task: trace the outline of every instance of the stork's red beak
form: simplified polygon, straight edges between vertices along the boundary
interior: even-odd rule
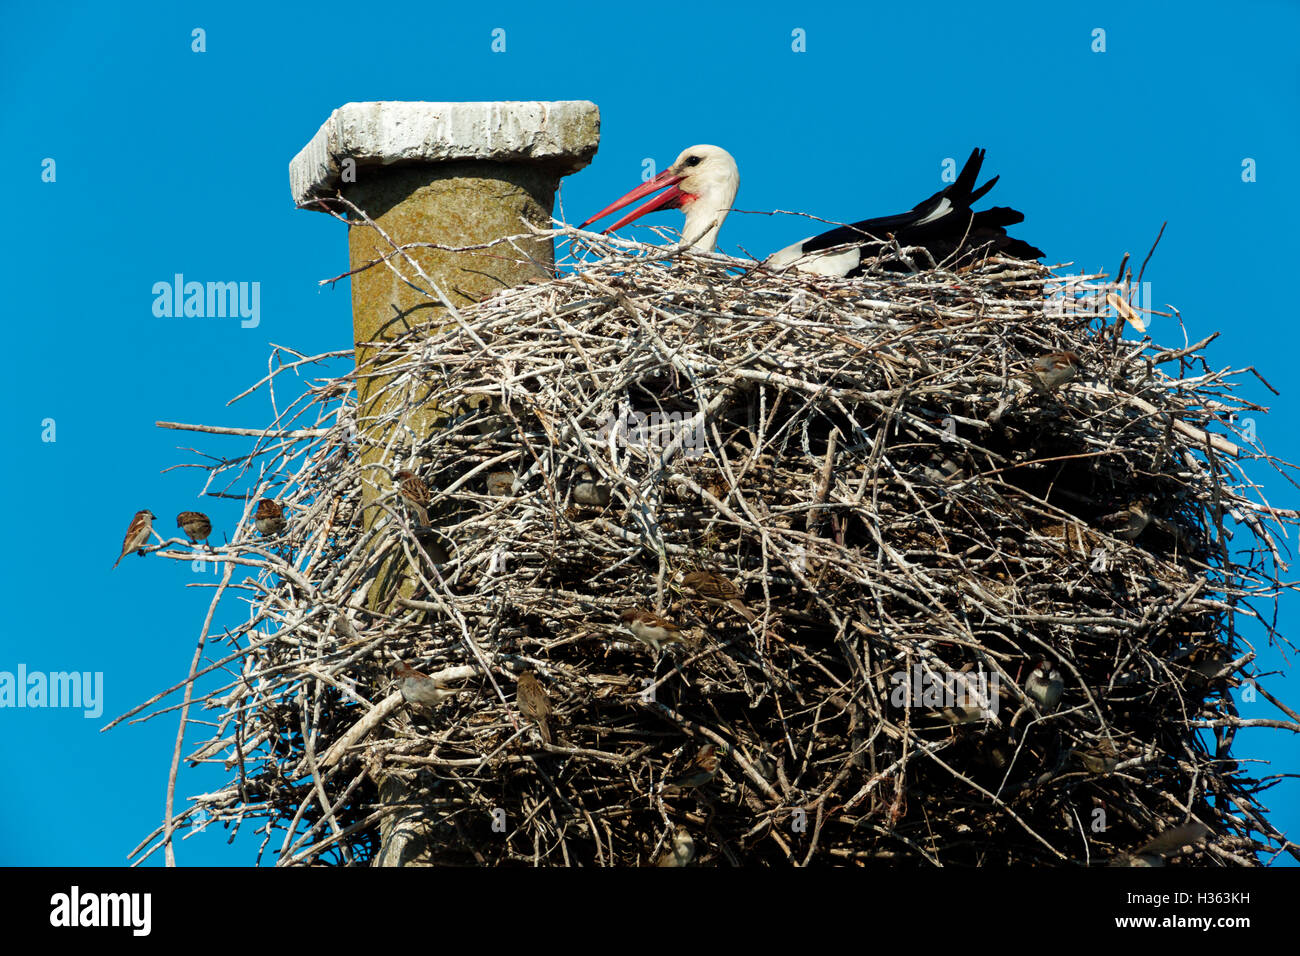
[[[606,234],[643,216],[656,210],[677,208],[684,202],[694,198],[692,194],[685,193],[676,186],[684,177],[670,170],[666,170],[655,177],[632,190],[582,223],[581,228],[656,191],[665,187],[672,187],[638,207],[615,222],[604,230]]]

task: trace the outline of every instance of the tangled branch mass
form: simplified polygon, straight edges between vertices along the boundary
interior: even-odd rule
[[[1126,337],[1129,308],[1078,296],[1083,282],[1010,258],[904,275],[880,270],[849,280],[740,268],[718,255],[659,256],[583,234],[601,258],[552,280],[513,289],[376,346],[372,364],[316,383],[240,456],[211,465],[209,492],[247,500],[245,520],[213,557],[224,564],[216,621],[242,596],[248,619],[211,632],[185,719],[190,758],[227,767],[228,784],[196,798],[147,842],[149,854],[199,820],[257,829],[280,865],[370,862],[417,846],[427,863],[482,865],[874,864],[1247,865],[1296,848],[1271,826],[1259,795],[1272,781],[1233,759],[1234,734],[1245,725],[1300,731],[1298,715],[1278,701],[1278,721],[1240,719],[1230,691],[1254,687],[1252,638],[1278,642],[1271,605],[1285,589],[1277,535],[1296,515],[1268,507],[1245,465],[1284,470],[1239,435],[1237,417],[1260,409],[1234,396],[1242,373],[1214,371],[1198,346],[1168,350]],[[278,535],[254,533],[256,498],[277,500],[288,523]],[[189,546],[162,552],[189,561]]]

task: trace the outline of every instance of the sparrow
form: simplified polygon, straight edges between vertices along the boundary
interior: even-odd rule
[[[286,526],[286,522],[281,504],[269,498],[263,498],[258,501],[254,517],[257,530],[264,536],[270,536],[280,533]]]
[[[648,611],[637,608],[632,608],[620,613],[620,623],[641,642],[654,649],[657,654],[661,651],[661,644],[679,643],[686,644],[690,643],[684,634],[683,629],[672,621]]]
[[[408,704],[428,707],[432,707],[448,697],[452,696],[457,692],[442,688],[433,678],[399,661],[393,667],[393,674],[403,698]]]
[[[680,576],[680,584],[682,588],[712,605],[729,607],[741,614],[750,624],[757,623],[757,618],[744,604],[739,590],[730,580],[718,574],[708,571],[691,571]]]
[[[1207,826],[1197,822],[1192,822],[1171,827],[1132,853],[1122,853],[1112,859],[1108,865],[1124,867],[1163,867],[1166,857],[1175,853],[1188,845],[1195,845],[1206,841],[1212,833]]]
[[[929,455],[928,460],[922,467],[927,477],[940,484],[959,480],[965,476],[966,470],[957,453],[948,454],[942,449],[937,449]]]
[[[1023,376],[1035,390],[1043,393],[1050,392],[1074,379],[1082,366],[1080,358],[1076,353],[1065,351],[1053,351],[1045,354],[1035,359],[1029,372]]]
[[[1170,828],[1139,848],[1138,853],[1147,853],[1168,854],[1189,845],[1203,842],[1212,834],[1208,827],[1198,822],[1190,822]]]
[[[412,471],[406,470],[399,470],[394,476],[398,491],[402,499],[410,505],[416,513],[421,526],[428,526],[429,522],[427,510],[433,499],[432,493],[426,482]]]
[[[1024,688],[1026,694],[1046,710],[1054,709],[1059,702],[1063,692],[1062,674],[1045,659],[1039,662],[1026,680]]]
[[[502,470],[487,473],[485,482],[488,495],[497,497],[507,497],[512,495],[515,476],[513,472]]]
[[[691,834],[684,827],[678,826],[675,831],[669,843],[661,853],[655,863],[655,867],[685,867],[691,863],[695,855],[695,846]]]
[[[156,517],[148,508],[136,512],[127,530],[120,555],[113,565],[114,570],[122,558],[132,551],[136,551],[143,556],[144,552],[143,547],[150,539],[152,532],[152,520]]]
[[[665,789],[688,789],[702,786],[713,780],[717,773],[719,765],[719,757],[716,746],[711,743],[705,743],[698,751],[682,772],[665,783]]]
[[[522,715],[537,722],[543,742],[548,745],[553,742],[547,721],[552,712],[548,696],[533,672],[525,670],[517,679],[517,700]]]
[[[1098,747],[1083,751],[1079,751],[1075,753],[1088,772],[1095,774],[1107,774],[1113,772],[1120,761],[1113,748],[1107,747]]]
[[[211,522],[207,515],[196,511],[183,511],[177,517],[177,525],[189,538],[192,544],[207,540],[211,532]]]
[[[1125,510],[1100,518],[1098,523],[1109,529],[1113,535],[1127,541],[1132,541],[1139,537],[1151,521],[1151,516],[1145,502],[1139,500],[1131,503]]]
[[[1190,669],[1188,680],[1189,686],[1199,689],[1222,677],[1232,658],[1227,648],[1216,643],[1197,645],[1182,663]]]
[[[573,498],[576,504],[592,507],[603,507],[609,504],[611,499],[611,486],[606,482],[596,481],[591,469],[584,465],[579,468],[580,479],[573,484]]]
[[[1114,771],[1120,764],[1142,756],[1142,749],[1121,742],[1118,748],[1112,741],[1103,740],[1091,747],[1073,751],[1073,756],[1077,758],[1089,773],[1100,775],[1108,774]]]

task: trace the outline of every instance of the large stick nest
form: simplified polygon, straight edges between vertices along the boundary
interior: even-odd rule
[[[553,281],[507,290],[436,327],[413,329],[386,345],[380,364],[320,382],[278,418],[250,454],[213,465],[210,492],[246,500],[243,523],[216,555],[227,562],[216,602],[235,598],[240,567],[252,613],[206,652],[234,680],[195,694],[215,715],[186,715],[193,759],[226,765],[231,781],[173,816],[154,849],[199,819],[236,825],[259,816],[280,864],[373,860],[385,814],[431,838],[430,862],[642,865],[678,855],[704,864],[905,861],[933,864],[1257,863],[1258,854],[1298,853],[1270,824],[1256,794],[1276,780],[1252,778],[1230,753],[1239,726],[1300,730],[1298,715],[1278,702],[1279,721],[1239,719],[1230,689],[1254,688],[1251,638],[1270,640],[1281,565],[1275,532],[1296,518],[1266,505],[1243,462],[1270,458],[1243,442],[1234,417],[1259,408],[1233,395],[1241,372],[1213,371],[1197,346],[1166,350],[1121,335],[1132,313],[1033,263],[992,259],[961,269],[841,280],[740,268],[721,256],[644,256],[629,242],[597,246],[604,259]],[[398,659],[463,690],[432,708],[406,706],[390,675]],[[685,627],[691,641],[656,652],[619,624],[630,607],[659,613]],[[678,586],[681,571],[711,570],[735,583],[756,622]],[[516,706],[515,679],[535,670],[553,706],[550,746]],[[393,471],[414,469],[435,491],[428,532],[394,490]],[[1071,382],[1044,388],[1031,363],[1053,350],[1078,354],[1082,370]],[[381,420],[359,419],[352,389],[368,375],[383,375],[390,407]],[[278,498],[291,520],[286,535],[264,540],[251,530],[255,498]],[[1040,704],[1023,689],[1040,659],[1059,670],[1064,692],[1056,706]],[[696,787],[665,787],[709,743],[720,757],[716,777]],[[448,415],[427,437],[393,426],[417,408]],[[382,464],[364,445],[386,435]]]

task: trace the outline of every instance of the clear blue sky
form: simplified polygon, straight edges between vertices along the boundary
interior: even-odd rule
[[[176,716],[100,734],[99,727],[186,672],[208,598],[186,566],[132,557],[109,573],[131,513],[149,506],[170,533],[177,511],[198,506],[199,472],[168,467],[196,459],[184,446],[233,452],[244,446],[155,428],[156,419],[261,426],[271,414],[264,398],[226,409],[225,402],[265,373],[270,341],[310,353],[351,346],[348,286],[320,291],[316,281],[346,268],[344,230],[325,216],[292,208],[286,165],[334,108],[351,100],[593,99],[603,111],[602,145],[593,166],[566,181],[562,201],[574,223],[637,183],[646,156],[663,166],[684,146],[707,141],[729,148],[741,165],[740,209],[798,209],[836,220],[898,212],[939,187],[939,162],[983,145],[1000,182],[989,199],[1027,214],[1017,233],[1059,260],[1112,271],[1126,250],[1140,261],[1166,218],[1170,225],[1147,273],[1156,303],[1177,305],[1193,339],[1222,330],[1210,353],[1213,365],[1257,365],[1283,395],[1251,385],[1245,393],[1273,409],[1256,426],[1271,453],[1300,462],[1296,315],[1276,303],[1300,256],[1295,159],[1300,153],[1300,15],[1293,3],[1041,4],[636,4],[629,7],[534,3],[369,5],[325,2],[304,5],[228,4],[183,11],[168,3],[94,7],[7,3],[0,39],[3,179],[12,197],[3,262],[12,387],[0,424],[12,464],[0,477],[13,517],[43,516],[3,551],[8,607],[0,637],[0,669],[103,671],[107,698],[98,720],[61,710],[0,710],[0,863],[115,864],[160,821]],[[261,282],[261,322],[155,319],[151,287],[174,276]],[[723,248],[768,252],[808,233],[803,222],[733,215],[722,234]],[[180,863],[248,865],[257,848],[250,832],[229,847],[218,832],[182,844]],[[1237,750],[1272,758],[1275,770],[1297,770],[1300,747],[1283,733],[1241,732]],[[1262,798],[1294,832],[1300,822],[1300,788],[1290,781]],[[1300,496],[1259,468],[1274,504],[1297,507]],[[217,772],[182,775],[180,796],[217,786]],[[221,528],[235,519],[235,504],[203,505]],[[1300,689],[1295,675],[1269,683],[1294,705]],[[1283,604],[1282,627],[1297,632],[1300,597]],[[1157,340],[1179,344],[1181,333],[1166,320],[1153,329]],[[1263,702],[1242,705],[1243,717],[1279,717]],[[207,53],[191,53],[192,28],[206,30]],[[506,52],[491,52],[492,29],[506,30]],[[56,160],[57,182],[41,182],[44,159]],[[1256,160],[1257,182],[1242,182],[1242,161]],[[42,420],[55,419],[57,441],[42,442]],[[806,52],[791,51],[793,29],[806,31]],[[1106,52],[1091,52],[1095,28],[1105,29]]]

